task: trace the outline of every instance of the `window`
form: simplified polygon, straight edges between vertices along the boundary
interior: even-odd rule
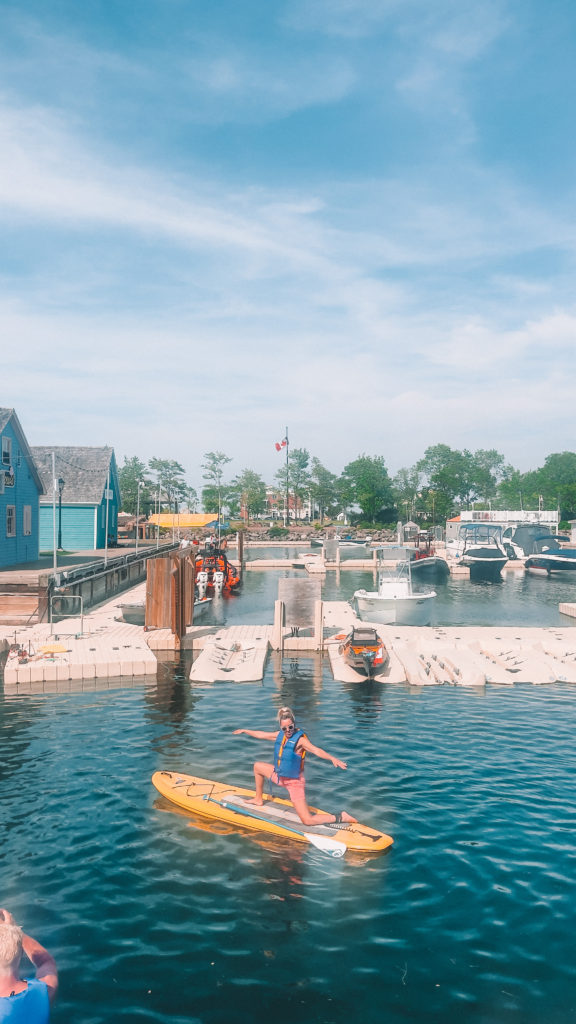
[[[6,505],[6,537],[16,537],[16,507],[13,505]]]
[[[10,466],[12,461],[11,457],[12,453],[12,439],[7,436],[2,436],[2,464],[6,466]]]
[[[17,450],[16,464],[18,468],[19,467],[21,466],[22,458],[22,453],[19,447]]]
[[[32,505],[23,505],[23,534],[30,537],[32,530],[31,528],[32,524]]]

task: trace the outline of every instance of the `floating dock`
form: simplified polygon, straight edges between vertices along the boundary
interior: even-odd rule
[[[21,692],[41,692],[46,684],[101,680],[122,677],[157,676],[157,659],[146,640],[147,635],[141,627],[128,624],[120,620],[119,605],[127,599],[122,593],[99,608],[83,616],[65,619],[57,623],[36,623],[30,626],[0,626],[0,642],[8,652],[4,673],[4,689],[16,688]],[[136,599],[144,593],[145,584],[141,584],[129,593]]]
[[[191,682],[212,683],[221,681],[246,682],[257,682],[263,679],[266,660],[270,645],[267,637],[262,636],[263,630],[257,627],[250,627],[246,632],[256,634],[234,638],[231,634],[233,630],[225,630],[206,643],[191,669],[189,677]]]
[[[568,627],[400,627],[365,623],[376,627],[389,652],[389,663],[373,682],[408,683],[414,686],[435,685],[480,686],[522,683],[545,684],[555,682],[576,683],[576,629]],[[104,680],[156,677],[158,662],[156,652],[174,651],[174,639],[169,629],[146,631],[140,626],[129,625],[120,620],[120,603],[144,597],[144,583],[83,616],[55,623],[0,627],[0,650],[8,654],[4,670],[5,692],[35,692],[85,683],[87,687]],[[335,666],[336,635],[348,632],[359,621],[348,601],[318,601],[319,580],[284,579],[278,592],[286,598],[275,602],[274,625],[192,626],[187,631],[183,647],[194,654],[209,649],[203,662],[196,658],[190,679],[207,682],[223,679],[262,680],[269,649],[292,656],[315,652],[327,653]],[[333,674],[345,683],[363,679],[348,666],[348,673],[339,668]],[[298,617],[304,607],[301,586],[310,588],[311,601],[304,620]],[[559,606],[564,614],[576,616],[576,604]],[[289,594],[291,585],[298,590],[298,600]]]

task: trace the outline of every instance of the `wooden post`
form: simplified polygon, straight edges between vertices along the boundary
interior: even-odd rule
[[[274,623],[272,641],[272,645],[274,649],[283,652],[284,642],[284,631],[285,609],[284,602],[276,599],[274,609]]]
[[[323,617],[323,602],[321,600],[315,602],[314,627],[314,636],[318,650],[323,650],[324,644]]]

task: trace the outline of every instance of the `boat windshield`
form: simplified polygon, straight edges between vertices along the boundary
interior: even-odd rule
[[[371,645],[378,644],[379,642],[378,634],[374,628],[362,628],[355,627],[352,631],[350,638],[351,645]]]
[[[460,538],[466,540],[467,544],[473,543],[500,542],[502,537],[502,527],[499,525],[484,523],[471,523],[462,525],[459,532]]]

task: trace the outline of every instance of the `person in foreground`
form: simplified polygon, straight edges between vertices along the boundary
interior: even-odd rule
[[[290,708],[284,707],[278,711],[279,732],[244,729],[236,729],[233,734],[245,734],[257,739],[274,741],[274,764],[259,761],[254,764],[255,788],[256,792],[254,802],[258,806],[264,805],[263,790],[265,779],[270,779],[275,783],[287,789],[292,805],[303,823],[307,825],[328,824],[357,821],[354,817],[343,811],[337,813],[311,812],[305,797],[304,760],[307,753],[311,753],[325,760],[331,761],[334,766],[346,770],[346,763],[311,743],[303,731],[296,727],[294,714]]]
[[[56,963],[50,953],[37,941],[24,933],[7,910],[0,908],[0,1022],[9,1021],[13,1024],[47,1024],[50,1014],[50,1005],[53,1001],[57,992],[58,980]],[[36,979],[20,980],[20,963],[24,951],[36,969]]]

